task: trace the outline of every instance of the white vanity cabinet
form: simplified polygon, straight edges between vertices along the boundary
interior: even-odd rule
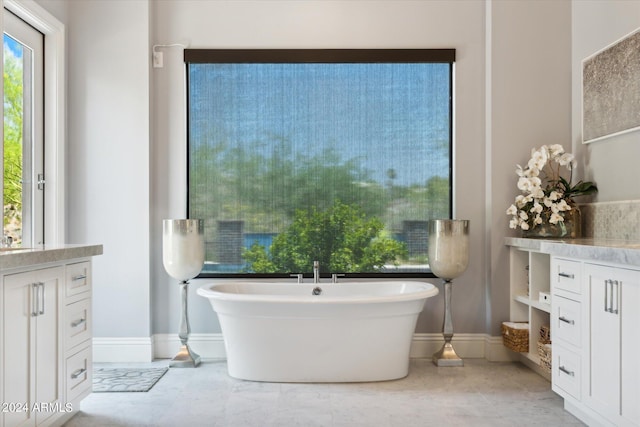
[[[102,254],[102,246],[89,246],[19,251],[0,254],[0,385],[0,427],[29,426],[60,426],[79,410],[80,400],[91,392],[91,256]]]
[[[2,373],[3,401],[3,417],[5,426],[33,426],[42,425],[58,413],[55,408],[62,406],[63,392],[60,379],[61,351],[59,330],[60,306],[60,285],[64,279],[64,267],[52,267],[43,269],[8,275],[4,277],[3,290],[3,343],[4,369]]]
[[[633,425],[640,425],[640,370],[639,366],[640,334],[640,271],[589,263],[584,263],[584,296],[588,304],[586,317],[590,333],[586,338],[583,352],[589,359],[589,363],[582,372],[588,380],[584,388],[584,400],[586,404],[618,426]]]
[[[637,360],[640,346],[640,270],[619,265],[553,256],[551,263],[552,309],[551,316],[552,351],[552,389],[565,398],[565,407],[590,425],[640,426],[640,365]]]

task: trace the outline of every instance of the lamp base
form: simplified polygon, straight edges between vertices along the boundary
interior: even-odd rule
[[[194,368],[200,365],[201,360],[199,355],[192,351],[188,344],[184,344],[181,348],[177,355],[171,360],[169,366],[173,368]]]
[[[440,367],[457,367],[464,366],[464,362],[456,353],[451,343],[446,341],[441,350],[433,354],[433,358],[432,359],[434,364]]]

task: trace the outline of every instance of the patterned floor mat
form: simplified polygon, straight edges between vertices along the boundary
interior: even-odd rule
[[[132,368],[96,368],[93,372],[93,392],[148,392],[162,376],[167,372],[168,368],[163,367],[161,368],[146,368],[142,369]]]

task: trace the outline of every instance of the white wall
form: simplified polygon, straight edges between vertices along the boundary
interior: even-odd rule
[[[93,266],[94,335],[100,337],[150,337],[149,208],[150,187],[149,160],[149,6],[147,0],[132,0],[125,2],[101,1],[71,1],[41,0],[40,4],[63,21],[67,28],[68,75],[67,208],[68,216],[67,243],[99,243],[104,245],[104,255],[95,258]]]
[[[640,169],[637,164],[640,157],[640,131],[625,134],[582,145],[582,60],[611,44],[640,27],[640,1],[614,0],[603,0],[583,1],[573,0],[572,21],[572,138],[575,150],[579,157],[581,170],[579,176],[596,182],[599,188],[597,201],[605,202],[640,199]]]
[[[456,111],[455,184],[458,189],[455,200],[455,217],[471,219],[472,261],[467,273],[457,281],[454,287],[454,320],[457,330],[471,333],[484,331],[483,319],[485,314],[483,232],[485,191],[482,177],[485,172],[483,159],[484,153],[484,3],[479,1],[249,1],[168,1],[152,2],[153,12],[152,44],[184,43],[196,48],[456,48]],[[186,165],[185,157],[183,65],[181,48],[165,48],[165,68],[153,70],[155,134],[153,149],[154,169],[152,177],[153,191],[152,226],[159,225],[162,218],[183,216],[185,211]],[[151,264],[154,280],[154,332],[176,331],[178,322],[177,290],[163,271],[160,253],[160,236],[154,227],[152,231],[152,257]],[[194,332],[219,332],[216,318],[206,300],[195,296],[190,301],[191,326]],[[442,297],[431,299],[419,321],[418,332],[438,332],[442,326]],[[202,283],[193,281],[192,289]]]
[[[491,107],[488,113],[487,128],[491,136],[487,144],[488,162],[491,172],[487,180],[487,186],[490,190],[487,209],[491,220],[487,227],[491,235],[489,242],[489,298],[492,307],[488,313],[487,331],[498,336],[501,322],[509,319],[509,261],[508,248],[504,246],[504,235],[519,235],[508,227],[509,218],[505,212],[519,192],[517,188],[516,164],[525,164],[529,159],[531,149],[546,144],[562,144],[567,150],[571,150],[571,8],[569,0],[527,1],[494,0],[489,3],[491,24],[490,57],[491,77],[488,83]]]

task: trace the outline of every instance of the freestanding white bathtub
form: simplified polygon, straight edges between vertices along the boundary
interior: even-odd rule
[[[428,298],[438,294],[438,290],[432,283],[413,281],[354,282],[307,284],[239,282],[208,284],[199,288],[196,293],[208,298],[219,319],[225,343],[229,375],[239,379],[274,382],[357,382],[390,380],[405,377],[408,373],[410,347],[418,316]],[[321,289],[320,295],[313,295],[315,289]]]

